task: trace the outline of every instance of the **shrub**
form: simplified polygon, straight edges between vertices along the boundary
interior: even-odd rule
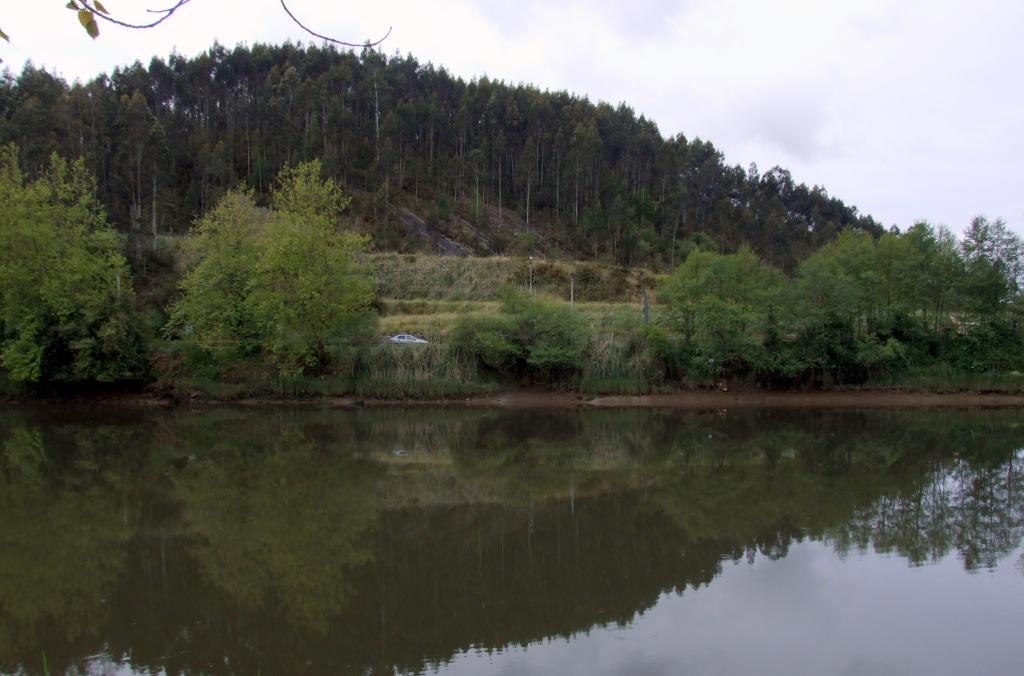
[[[586,341],[586,322],[582,316],[565,305],[537,299],[519,292],[511,291],[505,293],[502,316],[466,317],[459,320],[451,335],[452,345],[464,354],[476,357],[481,365],[507,375],[530,381],[548,383],[567,382],[579,373]]]

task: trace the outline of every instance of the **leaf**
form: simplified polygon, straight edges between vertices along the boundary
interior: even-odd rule
[[[100,1],[96,0],[93,4],[97,11],[105,15],[109,15],[109,13]]]
[[[0,30],[0,39],[2,39],[8,42],[10,42],[9,36],[1,29]]]
[[[69,1],[65,7],[71,10],[78,10],[79,8],[75,0],[69,0]]]
[[[78,19],[91,38],[95,39],[99,34],[99,29],[92,12],[83,9],[78,12]]]

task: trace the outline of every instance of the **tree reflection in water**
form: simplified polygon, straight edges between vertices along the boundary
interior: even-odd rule
[[[968,570],[994,566],[1019,548],[1024,528],[1024,430],[1015,411],[842,413],[765,411],[721,414],[637,411],[548,412],[414,409],[352,412],[271,409],[113,414],[96,410],[0,412],[3,475],[0,484],[0,672],[41,672],[44,652],[51,672],[98,669],[95,656],[139,670],[179,673],[413,672],[470,647],[492,650],[632,620],[668,591],[681,592],[712,583],[726,560],[785,557],[794,542],[827,542],[839,555],[868,550],[897,554],[916,567],[955,553]]]

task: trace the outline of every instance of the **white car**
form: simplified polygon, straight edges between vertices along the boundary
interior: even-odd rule
[[[389,342],[399,344],[429,344],[429,341],[410,334],[398,334],[388,338]]]

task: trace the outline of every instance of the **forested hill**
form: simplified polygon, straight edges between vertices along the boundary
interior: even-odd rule
[[[550,253],[659,268],[675,265],[695,242],[710,240],[726,252],[748,243],[768,261],[787,268],[847,228],[881,233],[878,223],[820,189],[794,183],[788,171],[776,168],[763,174],[728,165],[712,143],[679,135],[666,140],[654,123],[623,105],[594,104],[585,98],[482,78],[468,82],[415,58],[289,45],[226,48],[217,45],[195,58],[173,55],[72,85],[31,65],[0,80],[0,141],[19,144],[22,164],[30,173],[44,168],[51,153],[87,158],[112,221],[139,238],[182,231],[230,188],[244,182],[265,197],[279,169],[288,164],[319,157],[326,176],[337,178],[356,198],[348,219],[371,235],[380,249]]]

